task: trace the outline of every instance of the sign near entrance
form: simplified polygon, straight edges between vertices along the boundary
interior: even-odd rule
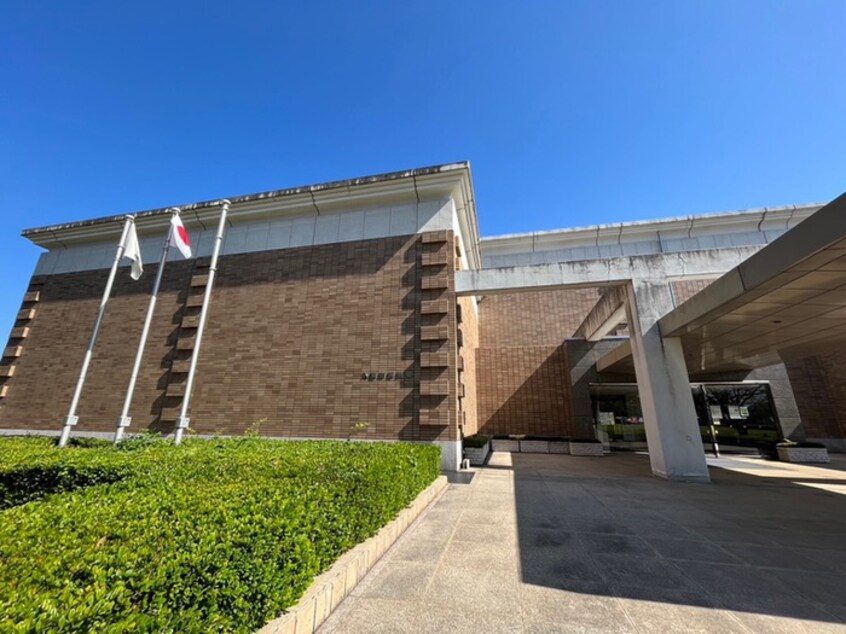
[[[362,372],[360,378],[363,381],[390,381],[401,380],[409,378],[409,374],[407,370],[402,372]]]

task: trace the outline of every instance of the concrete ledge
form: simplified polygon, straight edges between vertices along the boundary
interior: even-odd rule
[[[300,600],[283,615],[262,627],[257,634],[313,634],[381,557],[429,505],[439,498],[447,486],[447,477],[439,476],[433,483],[417,496],[415,500],[392,521],[381,529],[377,534],[344,554],[326,572],[315,578]]]
[[[520,452],[520,440],[502,439],[496,439],[496,438],[491,441],[493,451],[508,452]]]
[[[780,461],[795,463],[830,463],[830,459],[827,450],[823,448],[791,447],[779,447],[777,449],[778,456]]]
[[[537,453],[570,454],[570,442],[558,440],[528,440],[506,439],[491,439],[491,451],[518,453]]]
[[[541,440],[519,440],[519,451],[522,453],[549,453],[549,442]]]
[[[601,443],[575,442],[570,442],[569,444],[570,454],[574,456],[603,456],[604,454],[603,446]]]

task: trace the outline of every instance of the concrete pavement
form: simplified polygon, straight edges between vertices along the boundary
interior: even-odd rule
[[[468,484],[454,484],[404,535],[321,628],[321,634],[370,632],[498,632],[521,633],[599,632],[846,632],[846,497],[836,490],[846,484],[845,463],[835,460],[833,470],[790,466],[786,473],[778,463],[728,458],[711,471],[713,484],[670,483],[651,476],[646,456],[621,454],[603,458],[521,454],[495,454],[488,466],[474,471]]]

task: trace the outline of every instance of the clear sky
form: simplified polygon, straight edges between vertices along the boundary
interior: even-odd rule
[[[467,159],[472,163],[482,236],[625,220],[830,200],[846,189],[846,3],[840,0],[631,2],[622,0],[363,2],[102,1],[62,2],[3,2],[0,11],[0,338],[8,332],[40,249],[18,236],[22,228]]]

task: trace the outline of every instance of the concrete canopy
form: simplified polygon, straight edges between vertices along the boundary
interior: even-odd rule
[[[846,340],[846,193],[833,201],[722,276],[659,320],[659,327],[663,336],[681,338],[688,370],[692,377],[718,372],[758,368],[819,353]],[[625,342],[598,361],[597,368],[600,372],[634,373],[630,342]]]
[[[663,337],[681,337],[689,372],[694,373],[767,366],[789,359],[811,355],[846,340],[846,194],[844,194],[716,280],[699,293],[660,319],[658,323]]]

